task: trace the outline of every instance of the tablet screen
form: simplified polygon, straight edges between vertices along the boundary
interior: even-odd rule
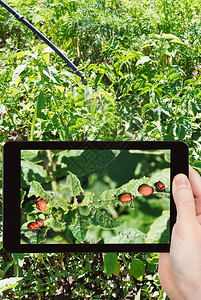
[[[161,245],[164,251],[168,250],[171,238],[171,229],[175,219],[175,210],[172,199],[171,190],[171,183],[173,171],[173,160],[180,153],[164,142],[160,145],[155,142],[127,142],[89,142],[81,142],[77,144],[63,142],[62,146],[55,142],[54,144],[42,142],[26,145],[22,143],[18,149],[19,171],[19,182],[20,198],[18,202],[19,210],[19,248],[34,251],[42,249],[59,249],[83,251],[115,251],[122,251],[126,250],[131,251],[154,248]]]

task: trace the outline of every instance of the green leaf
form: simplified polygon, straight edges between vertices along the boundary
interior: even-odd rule
[[[35,126],[37,115],[37,109],[38,111],[37,106],[37,101],[36,104],[32,120],[31,125],[30,140],[31,141],[35,140],[34,139],[34,134]]]
[[[196,104],[195,105],[194,101],[191,101],[191,105],[192,111],[194,115],[195,116],[196,116],[198,112],[198,108]]]
[[[185,136],[186,132],[185,133],[185,129],[183,125],[180,124],[176,126],[176,136],[177,136],[179,140],[183,140]]]
[[[59,78],[58,73],[55,67],[51,66],[47,66],[46,68],[46,65],[43,69],[43,73],[54,83],[58,83],[57,84],[59,83]]]
[[[139,259],[132,258],[131,264],[130,267],[130,271],[133,276],[138,280],[142,280],[145,273],[145,266],[144,262]]]
[[[20,58],[25,57],[23,56],[27,55],[27,51],[22,51],[24,52],[18,52],[13,55],[15,57],[19,59]]]
[[[161,111],[165,116],[166,117],[171,115],[172,113],[171,109],[166,107],[161,107]]]
[[[150,229],[145,240],[146,243],[169,243],[170,241],[170,212],[169,210],[165,210],[160,217],[157,218],[150,227]]]
[[[24,258],[25,254],[23,253],[12,253],[12,256],[16,263],[21,267],[23,266],[24,262]]]
[[[22,207],[22,204],[24,200],[25,194],[26,196],[26,191],[25,191],[21,189],[20,192],[20,199],[21,197],[20,203],[20,207]]]
[[[64,198],[63,199],[62,195],[58,194],[53,195],[53,197],[48,201],[50,205],[50,207],[59,208],[63,209],[65,212],[66,213],[67,213],[69,209],[68,207],[70,204],[70,200],[72,196],[72,190],[66,187],[65,186],[65,191],[66,193]]]
[[[46,157],[43,156],[45,155],[40,155],[40,151],[38,150],[34,150],[28,149],[30,150],[21,150],[21,159],[27,160],[31,162],[36,162],[34,163],[40,162],[45,160],[47,161]]]
[[[170,81],[174,82],[178,79],[182,79],[181,78],[180,74],[176,73],[174,73],[172,74],[168,77],[169,82]]]
[[[57,220],[54,219],[50,222],[52,223],[47,223],[46,221],[47,225],[48,225],[55,231],[60,231],[64,229],[65,229],[65,223],[63,222],[61,222]]]
[[[171,41],[169,42],[181,44],[185,45],[178,37],[172,34],[163,34],[162,37],[166,39],[169,39]]]
[[[166,39],[175,39],[179,40],[180,39],[176,36],[172,34],[163,34],[162,37]]]
[[[44,96],[43,93],[39,92],[41,93],[35,98],[36,104],[33,117],[32,119],[31,128],[30,141],[33,141],[34,137],[34,133],[36,121],[37,117],[42,117],[45,115],[43,114],[42,113],[42,108],[43,108],[45,104],[45,100],[46,101]]]
[[[104,168],[112,161],[117,157],[120,152],[119,150],[113,150],[107,149],[109,150],[69,150],[63,151],[58,155],[57,166],[57,170],[56,175],[57,173],[60,175],[64,175],[69,171],[76,175],[77,176],[83,176],[99,170]]]
[[[98,226],[105,229],[110,229],[118,227],[121,225],[122,225],[123,221],[117,220],[112,219],[111,217],[107,215],[105,211],[94,210],[88,218],[89,222],[93,225]]]
[[[23,178],[27,184],[28,184],[33,181],[41,182],[48,182],[50,179],[45,168],[42,166],[32,162],[26,160],[22,160],[21,162],[22,174]]]
[[[154,105],[152,103],[149,103],[145,104],[142,108],[142,114],[144,115],[153,108]]]
[[[140,300],[141,298],[141,290],[140,288],[134,300]]]
[[[12,79],[10,84],[13,85],[19,77],[20,75],[24,70],[27,66],[27,64],[21,64],[23,65],[18,65],[13,74]]]
[[[15,288],[18,284],[20,282],[17,282],[23,279],[23,277],[11,277],[6,279],[0,280],[0,295],[3,291],[7,291],[6,290]]]
[[[104,100],[104,98],[108,100],[113,106],[115,105],[115,101],[113,96],[108,93],[108,92],[104,90],[100,90],[94,93],[90,93],[90,94],[87,98],[86,100],[96,100],[97,98],[102,100],[102,97]]]
[[[141,63],[141,65],[145,64],[145,63],[150,61],[151,60],[148,56],[144,56],[142,57],[136,62],[136,66],[140,65]]]
[[[159,254],[154,254],[154,256],[150,258],[149,258],[145,261],[147,261],[147,269],[149,273],[152,273],[157,271],[159,256]]]
[[[66,182],[67,188],[71,189],[72,193],[74,196],[79,195],[79,194],[84,192],[84,191],[81,186],[80,181],[73,173],[69,172],[67,173],[69,173],[66,179]]]
[[[169,163],[171,162],[171,158],[169,150],[168,152],[165,152],[164,157],[165,161]]]
[[[143,88],[138,89],[141,91],[140,94],[141,95],[145,94],[151,90],[152,88],[152,86],[148,85],[150,86],[146,86]]]
[[[48,195],[46,191],[42,188],[41,184],[36,181],[32,181],[30,187],[28,195],[28,197],[34,196],[33,195],[37,197],[39,196],[45,199],[47,196]]]
[[[82,202],[82,205],[85,206],[89,206],[89,204],[91,204],[93,199],[94,193],[90,192],[85,192],[84,194],[84,198]]]
[[[78,79],[77,81],[78,77],[76,75],[71,72],[70,72],[66,70],[63,71],[59,74],[65,75],[68,79],[70,82],[69,78],[73,81],[71,82],[77,83]]]
[[[129,244],[144,243],[144,242],[146,235],[142,232],[139,230],[131,228],[129,228],[127,229],[119,232],[118,235],[111,238],[106,242],[110,244],[114,244],[112,243],[120,244]]]
[[[114,271],[115,271],[117,264],[118,260],[117,260],[118,258],[116,253],[106,253],[104,257],[104,266],[106,271],[107,277],[111,276]]]
[[[3,272],[2,271],[1,269],[1,277],[3,280],[3,278],[8,270],[10,267],[11,269],[11,265],[12,267],[15,263],[15,261],[13,260],[9,262],[6,266]],[[1,291],[0,293],[1,295]]]
[[[94,100],[93,102],[92,100],[91,107],[91,113],[94,117],[96,109],[97,108],[98,100]]]
[[[81,215],[80,214],[77,218],[76,222],[75,224],[70,226],[72,231],[73,236],[79,241],[82,242],[85,240],[87,231],[90,224],[88,220],[88,217]]]
[[[116,267],[113,273],[115,276],[118,276],[120,271],[120,263],[117,261]]]
[[[37,97],[37,105],[36,103],[37,111],[37,117],[44,117],[44,113],[43,115],[42,110],[46,103],[46,99],[44,94],[43,94],[41,91]]]
[[[174,39],[169,42],[179,44],[185,45],[185,43],[178,39]]]
[[[115,102],[114,97],[109,94],[109,93],[105,91],[101,91],[101,95],[106,99],[109,100],[110,103],[114,106],[115,106]]]
[[[39,244],[46,241],[46,234],[49,229],[49,227],[48,229],[45,225],[44,228],[43,226],[39,232],[38,231],[37,240],[38,245]]]

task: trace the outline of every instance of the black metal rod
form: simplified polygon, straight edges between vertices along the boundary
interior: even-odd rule
[[[82,72],[63,54],[56,46],[39,31],[32,25],[27,21],[24,18],[24,17],[15,11],[8,5],[4,2],[5,1],[0,0],[0,4],[16,17],[18,20],[24,24],[31,30],[41,39],[58,54],[67,64],[74,72],[74,73],[80,77],[81,77],[82,83],[85,85],[87,85],[87,80],[84,76]]]

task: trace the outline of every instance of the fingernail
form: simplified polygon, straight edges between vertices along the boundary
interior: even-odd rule
[[[186,188],[187,186],[188,185],[186,176],[182,174],[180,174],[176,176],[175,181],[176,188]]]

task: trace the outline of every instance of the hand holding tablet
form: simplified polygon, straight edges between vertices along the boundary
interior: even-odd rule
[[[5,250],[12,252],[152,252],[168,252],[170,245],[171,231],[176,219],[176,211],[172,195],[171,183],[175,174],[182,173],[188,175],[188,149],[186,144],[181,142],[14,142],[10,142],[4,145],[4,166],[3,170],[4,180],[3,226],[3,243]]]
[[[197,300],[201,299],[201,287],[199,278],[201,277],[201,178],[199,174],[190,167],[189,174],[189,182],[185,175],[179,174],[174,178],[173,185],[173,194],[177,209],[177,220],[173,228],[171,245],[170,249],[170,253],[161,253],[159,261],[159,277],[162,285],[165,291],[170,298],[171,299],[192,299]]]

